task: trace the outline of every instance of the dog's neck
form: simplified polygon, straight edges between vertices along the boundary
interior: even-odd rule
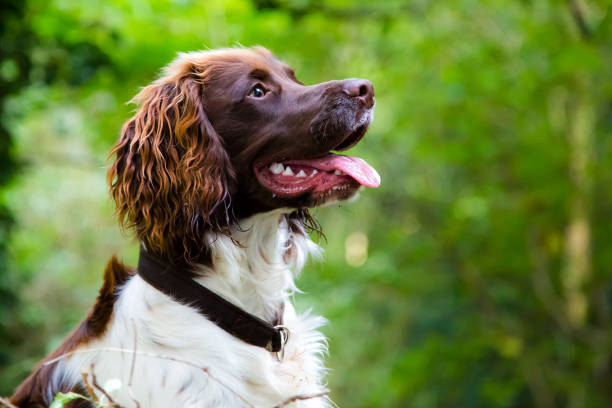
[[[231,236],[216,234],[207,236],[212,255],[212,267],[202,266],[198,268],[199,275],[196,281],[248,312],[270,322],[276,321],[282,305],[296,289],[294,277],[298,275],[303,267],[309,254],[318,256],[321,250],[319,246],[311,241],[301,222],[286,216],[288,210],[276,210],[270,212],[259,214],[240,221],[231,231]]]

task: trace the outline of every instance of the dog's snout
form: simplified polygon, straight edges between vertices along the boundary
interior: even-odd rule
[[[374,105],[374,89],[372,84],[369,80],[365,79],[354,78],[352,79],[348,79],[343,81],[343,91],[349,96],[357,99],[367,107],[370,108]]]

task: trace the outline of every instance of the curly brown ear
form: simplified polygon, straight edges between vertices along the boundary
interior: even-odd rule
[[[211,125],[202,106],[202,92],[205,80],[204,73],[191,63],[178,61],[172,64],[166,71],[166,76],[143,89],[134,99],[140,106],[136,113],[123,127],[120,139],[111,151],[109,157],[115,154],[115,160],[109,169],[107,176],[111,195],[116,204],[117,215],[122,226],[134,228],[137,236],[149,249],[172,260],[192,262],[205,255],[204,231],[221,228],[213,218],[213,214],[219,209],[227,212],[228,188],[227,184],[232,175],[230,161],[220,138]]]

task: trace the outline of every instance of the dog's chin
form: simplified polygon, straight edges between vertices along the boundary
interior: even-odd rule
[[[303,199],[303,203],[302,207],[309,208],[333,205],[334,204],[343,202],[352,201],[358,196],[358,193],[361,189],[361,185],[353,181],[349,183],[336,186],[326,192],[314,194],[307,194]]]
[[[281,208],[297,209],[302,208],[311,208],[331,205],[337,203],[351,201],[357,197],[362,187],[360,184],[352,180],[347,181],[333,186],[329,189],[321,191],[311,191],[292,197],[283,197],[270,192],[270,190],[266,189],[265,207],[270,209]]]

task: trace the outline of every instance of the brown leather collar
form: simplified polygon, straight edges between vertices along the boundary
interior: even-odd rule
[[[272,353],[281,351],[286,340],[283,333],[284,328],[272,325],[261,319],[245,311],[191,279],[190,272],[183,268],[170,265],[141,247],[138,265],[138,273],[140,277],[152,286],[177,301],[193,307],[201,314],[224,330],[247,343],[264,348]]]

